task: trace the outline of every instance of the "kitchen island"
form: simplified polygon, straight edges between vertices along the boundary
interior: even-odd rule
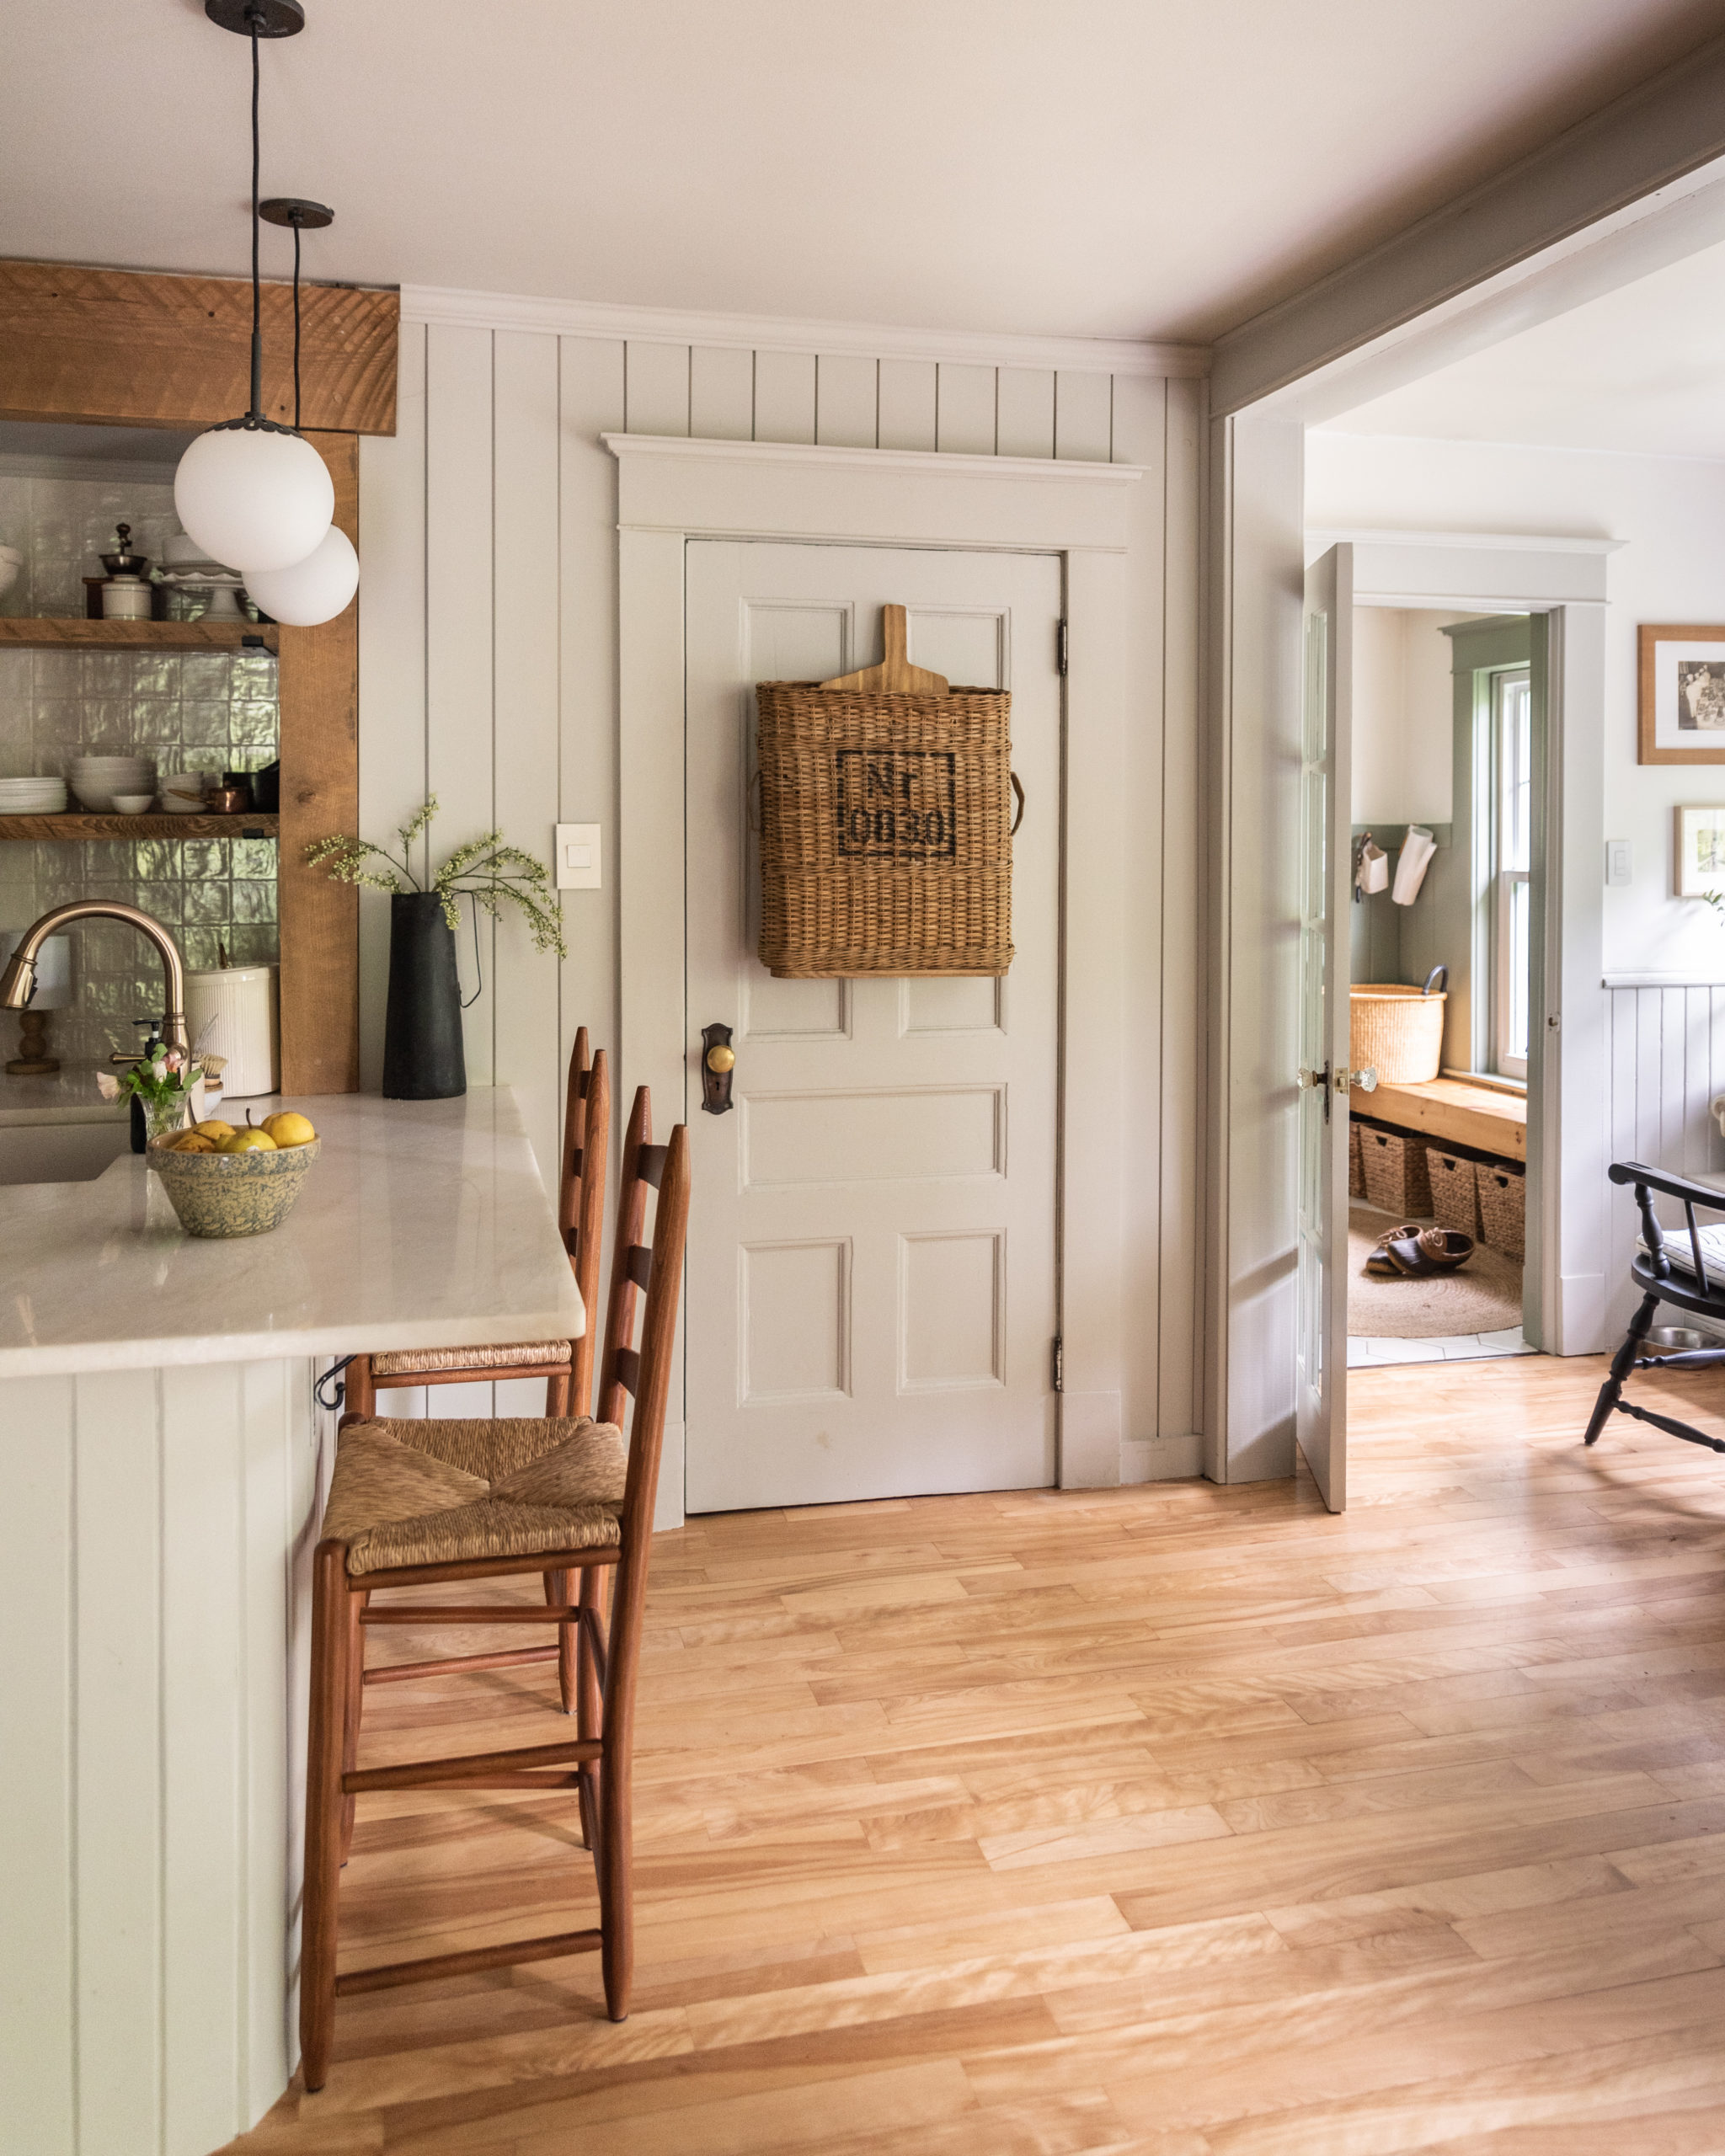
[[[314,1376],[348,1352],[578,1337],[585,1321],[547,1197],[510,1094],[501,1088],[427,1103],[334,1095],[307,1102],[323,1143],[296,1209],[272,1235],[198,1242],[180,1231],[158,1177],[127,1153],[93,1181],[0,1187],[0,1447],[8,1506],[0,1615],[10,1643],[0,1774],[0,2047],[7,2145],[49,2156],[201,2156],[254,2124],[285,2089],[293,2063],[309,1572],[334,1423],[313,1398]]]

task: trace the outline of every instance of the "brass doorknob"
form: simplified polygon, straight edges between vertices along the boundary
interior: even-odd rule
[[[736,1059],[734,1051],[728,1045],[721,1043],[713,1046],[708,1051],[705,1059],[707,1067],[716,1074],[722,1075],[733,1070]]]

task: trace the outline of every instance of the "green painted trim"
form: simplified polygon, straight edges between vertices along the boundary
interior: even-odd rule
[[[1442,627],[1439,632],[1452,639],[1452,673],[1458,676],[1486,668],[1529,664],[1531,656],[1532,638],[1530,616],[1524,614],[1488,616]]]

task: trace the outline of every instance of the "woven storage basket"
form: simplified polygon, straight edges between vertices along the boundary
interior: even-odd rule
[[[1354,1070],[1375,1067],[1380,1083],[1426,1082],[1437,1077],[1440,1065],[1445,991],[1426,995],[1418,988],[1394,984],[1370,984],[1350,988],[1350,1061]]]
[[[825,691],[814,683],[765,682],[757,686],[761,804],[760,959],[777,978],[845,978],[872,974],[1004,974],[1012,964],[1010,693],[959,687],[938,695]]]
[[[1417,1141],[1400,1133],[1367,1125],[1360,1132],[1366,1201],[1377,1209],[1395,1214],[1402,1220],[1410,1221],[1431,1217],[1431,1193],[1427,1176],[1424,1147]]]
[[[1426,1149],[1433,1215],[1439,1225],[1477,1237],[1478,1233],[1476,1162],[1471,1158],[1433,1145]]]
[[[1477,1166],[1477,1183],[1482,1239],[1488,1246],[1517,1257],[1525,1257],[1526,1180],[1525,1172],[1515,1171],[1484,1161]]]

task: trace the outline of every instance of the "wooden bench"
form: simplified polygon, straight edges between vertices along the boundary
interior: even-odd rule
[[[1395,1128],[1415,1131],[1433,1143],[1465,1147],[1525,1165],[1526,1155],[1526,1107],[1525,1095],[1457,1079],[1443,1077],[1421,1083],[1381,1084],[1369,1095],[1354,1087],[1350,1093],[1350,1112],[1355,1116]]]

